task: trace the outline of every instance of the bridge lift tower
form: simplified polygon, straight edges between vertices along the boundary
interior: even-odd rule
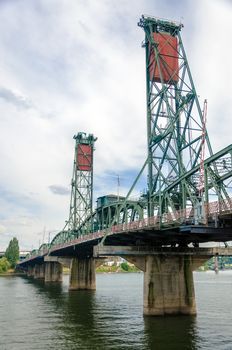
[[[143,44],[146,51],[146,97],[147,119],[147,145],[148,187],[147,191],[148,209],[148,217],[188,208],[199,208],[195,215],[202,217],[203,213],[199,209],[204,201],[208,201],[206,188],[199,190],[200,164],[202,151],[209,157],[213,154],[208,135],[205,126],[203,113],[198,98],[181,37],[182,24],[174,22],[143,15],[138,24],[145,31],[145,40]],[[186,178],[185,174],[199,165],[199,170],[191,177]],[[206,187],[208,182],[202,180]]]
[[[94,144],[97,139],[93,134],[86,135],[86,133],[80,132],[76,135],[74,135],[75,143],[74,163],[73,168],[73,172],[71,184],[71,196],[69,217],[68,224],[68,230],[74,233],[76,231],[84,225],[88,221],[88,227],[85,227],[87,232],[91,232],[93,228],[93,223],[91,219],[93,212],[93,167],[93,158]]]

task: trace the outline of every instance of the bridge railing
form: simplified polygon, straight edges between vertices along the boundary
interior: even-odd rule
[[[174,212],[165,213],[161,216],[157,215],[158,216],[149,217],[142,220],[137,220],[132,222],[119,224],[112,226],[111,230],[112,234],[117,233],[124,231],[131,231],[139,229],[148,228],[150,227],[157,228],[161,225],[180,224],[184,222],[190,224],[194,224],[194,207],[189,207],[189,208],[178,210]],[[207,203],[209,204],[204,204],[204,210],[205,214],[208,218],[217,215],[229,213],[232,213],[232,198],[224,200],[218,201]]]
[[[211,202],[207,204],[205,204],[206,215],[211,216],[215,215],[216,214],[224,213],[229,212],[227,213],[232,212],[232,199],[230,198],[228,199],[227,199],[219,201]]]

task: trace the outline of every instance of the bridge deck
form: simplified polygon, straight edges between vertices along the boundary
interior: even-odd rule
[[[205,206],[205,210],[207,213],[207,224],[203,225],[193,225],[194,218],[192,209],[181,210],[163,215],[161,224],[160,217],[156,216],[144,219],[112,226],[111,228],[83,235],[75,239],[52,246],[49,250],[47,248],[39,252],[39,255],[33,255],[28,258],[23,260],[21,264],[27,263],[36,259],[39,261],[44,255],[61,256],[92,256],[93,252],[93,247],[99,243],[105,237],[105,245],[117,246],[122,245],[126,246],[135,245],[153,246],[172,245],[179,244],[177,245],[185,246],[191,243],[216,242],[224,242],[232,240],[232,199],[220,202],[212,202]]]

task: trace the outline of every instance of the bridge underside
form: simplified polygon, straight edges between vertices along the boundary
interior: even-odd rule
[[[187,225],[176,228],[164,230],[150,230],[148,229],[138,230],[135,232],[126,232],[118,234],[108,236],[105,242],[105,245],[120,245],[120,243],[126,246],[133,245],[142,245],[140,244],[158,246],[174,244],[185,245],[192,243],[217,242],[224,242],[232,240],[232,228],[220,228],[201,226],[191,225]]]
[[[105,240],[104,245],[119,246],[117,245],[132,246],[136,246],[140,245],[149,246],[165,246],[169,245],[186,246],[191,243],[196,244],[208,242],[226,242],[232,240],[232,227],[215,227],[191,225],[186,225],[184,226],[174,227],[171,229],[169,228],[165,230],[143,229],[139,229],[131,231],[126,231],[118,233],[109,233]],[[91,257],[93,253],[93,246],[97,245],[101,240],[97,238],[89,241],[76,244],[72,242],[65,244],[61,247],[50,252],[50,256],[67,256],[71,257],[75,256],[86,257]]]

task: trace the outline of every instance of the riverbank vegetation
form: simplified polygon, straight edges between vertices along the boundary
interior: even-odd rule
[[[141,272],[135,265],[127,263],[128,262],[124,262],[119,265],[115,265],[117,264],[111,266],[107,265],[103,265],[99,266],[96,270],[97,273],[111,273],[128,272]]]
[[[11,268],[15,268],[16,265],[19,259],[19,246],[18,241],[16,237],[15,237],[10,241],[5,253],[5,257],[6,257],[10,264]]]
[[[0,257],[0,274],[2,274],[8,272],[8,271],[10,268],[11,267],[9,262],[6,257],[2,257],[1,259]]]
[[[9,244],[6,250],[5,255],[1,258],[0,259],[0,274],[13,273],[16,265],[19,259],[19,246],[18,241],[16,237],[14,237],[9,243]]]
[[[198,270],[199,271],[217,270],[231,270],[232,268],[232,257],[230,256],[220,256],[216,257],[213,257],[204,263]]]

